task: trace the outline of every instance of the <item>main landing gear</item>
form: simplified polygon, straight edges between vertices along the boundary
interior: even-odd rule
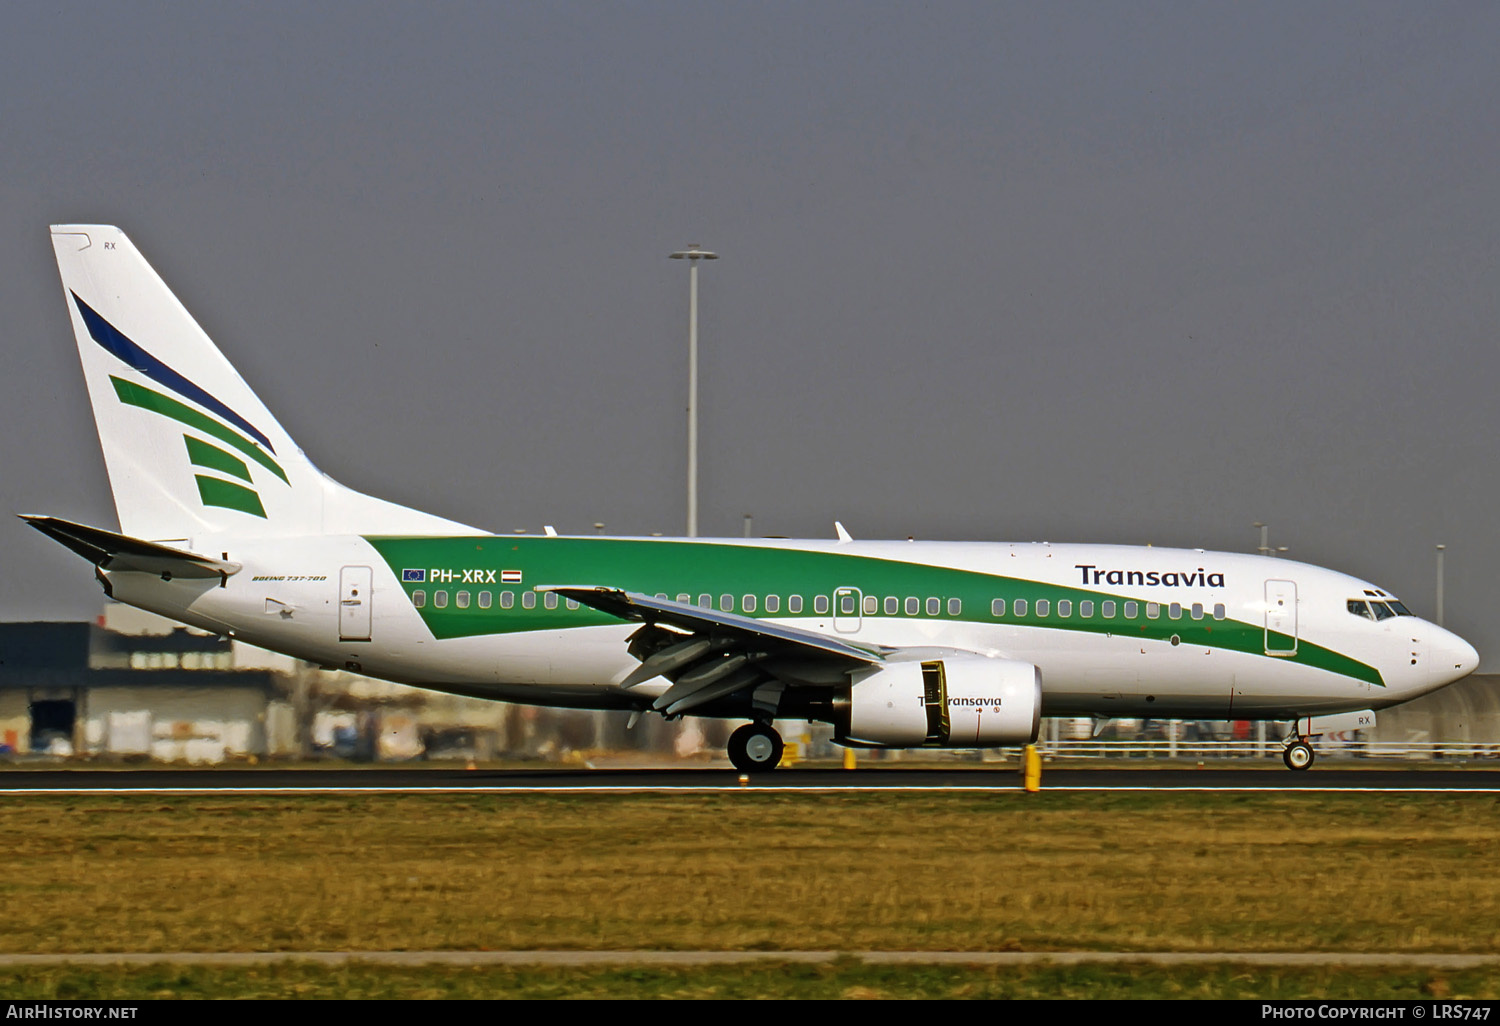
[[[1310,744],[1303,738],[1294,734],[1286,746],[1283,753],[1283,760],[1288,769],[1299,771],[1305,770],[1311,767],[1315,759],[1315,753]]]
[[[784,753],[784,744],[778,732],[768,724],[752,723],[741,726],[731,734],[727,746],[728,757],[736,769],[743,773],[767,772],[776,768]]]

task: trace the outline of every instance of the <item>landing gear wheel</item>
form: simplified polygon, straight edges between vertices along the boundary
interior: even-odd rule
[[[734,767],[743,773],[767,772],[776,768],[782,757],[784,745],[780,735],[772,727],[762,724],[747,724],[732,732],[727,745],[727,754]]]
[[[1313,764],[1315,757],[1314,751],[1310,745],[1303,741],[1299,740],[1285,747],[1283,758],[1285,765],[1290,769],[1296,771],[1306,770]]]

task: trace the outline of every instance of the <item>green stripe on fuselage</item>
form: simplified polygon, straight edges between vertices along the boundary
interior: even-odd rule
[[[767,618],[833,616],[813,613],[813,596],[831,596],[839,587],[854,587],[879,598],[898,597],[901,611],[892,618],[963,621],[1023,628],[1039,627],[1167,642],[1174,634],[1185,644],[1265,656],[1265,627],[1231,619],[1169,619],[1164,601],[1157,619],[1146,618],[1144,599],[967,570],[842,553],[698,542],[484,536],[468,538],[369,537],[399,582],[404,568],[425,571],[424,583],[403,582],[407,594],[423,589],[429,601],[419,612],[434,636],[439,639],[620,623],[617,619],[587,607],[547,609],[522,609],[519,597],[536,585],[602,585],[649,594],[711,596],[716,607],[722,594],[733,595],[735,613]],[[1296,655],[1276,657],[1384,686],[1378,669],[1300,638]],[[1139,602],[1137,617],[1079,617],[1079,601]],[[479,591],[513,591],[517,599],[512,609],[477,607]],[[800,614],[788,612],[785,602],[790,594],[801,594],[806,604]],[[1017,598],[1028,600],[1033,612],[1024,617],[1009,615]],[[762,608],[765,595],[780,595],[782,608],[771,614]],[[745,614],[740,602],[745,594],[757,596],[758,611]],[[431,597],[436,590],[449,591],[449,606],[436,609]],[[993,616],[990,603],[997,597],[1007,600],[1007,616]],[[522,572],[521,584],[499,583],[504,570]],[[943,607],[935,617],[925,613],[928,597],[940,598]],[[1075,615],[1063,617],[1057,613],[1059,599],[1072,601]],[[453,601],[460,590],[472,594],[469,606],[460,610]],[[919,598],[921,613],[905,614],[906,597]],[[1052,602],[1048,616],[1034,615],[1038,599]],[[949,599],[961,600],[961,613],[948,613]],[[434,580],[434,570],[452,572],[450,581]]]

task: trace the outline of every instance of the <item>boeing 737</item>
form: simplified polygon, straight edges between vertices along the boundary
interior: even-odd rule
[[[1310,767],[1319,734],[1374,724],[1375,711],[1430,693],[1471,673],[1479,662],[1475,649],[1369,582],[1327,569],[1267,556],[1157,547],[853,540],[841,526],[829,540],[636,538],[499,535],[352,491],[320,473],[119,228],[69,224],[50,231],[117,511],[119,531],[34,514],[23,519],[92,563],[97,581],[115,600],[314,663],[429,689],[534,705],[744,719],[727,744],[730,761],[744,773],[774,769],[784,750],[774,719],[829,722],[840,745],[885,748],[980,748],[1034,743],[1042,716],[1287,720],[1286,765]]]

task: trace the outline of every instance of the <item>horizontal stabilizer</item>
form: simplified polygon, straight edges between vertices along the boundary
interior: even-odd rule
[[[21,519],[105,571],[143,572],[179,578],[221,579],[239,572],[242,564],[208,557],[53,517],[21,514]]]

